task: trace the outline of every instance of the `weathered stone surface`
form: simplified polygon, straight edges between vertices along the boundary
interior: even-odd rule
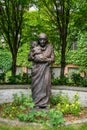
[[[72,101],[73,97],[77,92],[79,96],[79,100],[81,104],[81,106],[87,107],[87,89],[85,88],[84,87],[81,91],[81,88],[70,88],[72,89],[65,87],[67,88],[62,87],[64,88],[59,89],[61,88],[57,88],[56,91],[54,88],[52,91],[53,94],[56,94],[61,91],[63,95],[66,95],[66,93],[69,97],[70,101]]]
[[[31,94],[31,92],[29,88],[29,85],[2,85],[4,86],[0,86],[0,103],[12,101],[13,99],[13,94],[17,93],[18,94],[24,93],[26,95]],[[87,88],[74,87],[60,86],[56,86],[55,88],[55,85],[52,89],[52,93],[55,94],[56,94],[61,91],[63,94],[68,94],[68,95],[71,101],[73,97],[76,93],[78,93],[79,97],[79,101],[80,101],[82,106],[86,106],[87,108]]]
[[[0,90],[0,103],[7,102],[12,102],[13,100],[13,94],[16,94],[21,95],[19,94],[24,93],[26,95],[30,94],[30,90],[26,89],[2,89],[4,90]]]

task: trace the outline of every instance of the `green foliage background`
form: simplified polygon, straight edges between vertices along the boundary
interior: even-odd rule
[[[0,50],[0,70],[1,68],[3,72],[5,72],[11,68],[12,61],[11,56],[8,52],[8,51],[1,49]]]
[[[60,64],[60,59],[61,55],[60,52],[61,48],[60,41],[57,29],[55,23],[54,24],[46,14],[47,12],[44,11],[45,9],[46,8],[41,5],[42,8],[39,10],[34,11],[30,11],[30,12],[26,10],[24,14],[24,18],[23,29],[22,38],[20,44],[20,46],[17,57],[17,65],[20,66],[31,66],[31,62],[28,62],[28,53],[30,49],[30,41],[33,40],[37,40],[37,36],[40,32],[44,32],[48,35],[49,41],[53,45],[55,54],[55,64]],[[75,1],[73,0],[73,5],[72,7],[70,20],[68,34],[67,43],[68,41],[66,56],[66,64],[72,64],[79,65],[82,72],[82,70],[86,72],[87,72],[87,16],[86,18],[87,10],[87,1],[85,0],[82,3],[81,0],[77,0]],[[9,51],[9,50],[4,49],[0,49],[0,68],[3,68],[5,72],[6,71],[11,67],[11,57]],[[76,50],[70,50],[71,44],[76,41],[78,49]],[[40,2],[35,6],[39,7]]]

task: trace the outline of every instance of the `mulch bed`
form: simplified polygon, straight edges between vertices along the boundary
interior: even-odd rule
[[[66,122],[74,122],[75,121],[87,119],[87,106],[86,108],[82,108],[82,109],[78,116],[74,116],[73,114],[64,114],[65,123]],[[1,104],[0,106],[0,118],[2,118],[1,114],[2,108]],[[17,118],[16,119],[17,121]]]
[[[81,120],[87,118],[87,108],[83,108],[79,114],[78,116],[75,116],[71,114],[66,114],[65,113],[64,118],[66,121],[70,121]]]

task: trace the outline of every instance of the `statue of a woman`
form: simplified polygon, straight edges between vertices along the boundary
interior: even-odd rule
[[[35,108],[42,109],[47,108],[48,104],[49,104],[49,100],[51,92],[51,79],[50,64],[54,62],[54,53],[52,45],[48,43],[48,38],[46,34],[44,33],[40,33],[38,37],[38,45],[35,50],[35,48],[34,48],[32,53],[32,49],[29,54],[28,60],[31,61],[29,60],[33,61],[32,71],[31,74],[32,80],[31,87],[32,97],[35,104]],[[39,49],[41,51],[38,51],[38,47]]]

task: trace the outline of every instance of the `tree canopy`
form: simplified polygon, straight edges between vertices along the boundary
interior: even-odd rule
[[[29,4],[30,1],[28,0],[1,0],[0,3],[0,26],[2,34],[8,45],[12,56],[12,65],[11,69],[12,71],[12,75],[15,75],[16,73],[16,64],[17,54],[20,44],[22,29],[23,18],[24,10],[27,4]]]
[[[49,41],[53,45],[55,52],[56,61],[54,62],[57,64],[61,64],[61,68],[62,68],[61,74],[64,74],[64,69],[66,65],[66,64],[70,63],[77,64],[79,65],[81,69],[86,70],[87,66],[86,58],[87,56],[86,49],[85,49],[87,46],[86,42],[87,38],[86,36],[87,24],[87,16],[86,18],[87,10],[87,2],[86,0],[80,1],[82,0],[58,0],[60,1],[54,0],[41,0],[43,1],[36,0],[32,1],[26,0],[27,1],[21,0],[23,1],[17,0],[13,0],[14,3],[18,5],[18,7],[13,9],[12,3],[9,3],[13,1],[11,0],[1,0],[4,1],[3,6],[0,0],[1,7],[0,5],[0,29],[2,26],[2,30],[5,39],[8,44],[9,47],[11,52],[13,61],[15,61],[14,56],[16,56],[17,64],[14,65],[30,66],[30,62],[29,64],[27,60],[27,56],[29,49],[29,44],[31,40],[37,40],[37,36],[40,32],[44,32],[48,35]],[[27,7],[26,2],[29,2],[31,7],[34,6],[36,7],[36,10],[30,11],[26,9],[30,6]],[[70,50],[71,47],[73,43],[77,43],[77,50]],[[8,14],[6,10],[5,4],[6,2],[8,12]],[[17,2],[22,2],[19,4],[17,4]],[[18,28],[20,28],[19,30],[18,32]],[[22,5],[22,8],[21,7],[20,5]],[[18,25],[22,24],[21,25],[21,26]]]

